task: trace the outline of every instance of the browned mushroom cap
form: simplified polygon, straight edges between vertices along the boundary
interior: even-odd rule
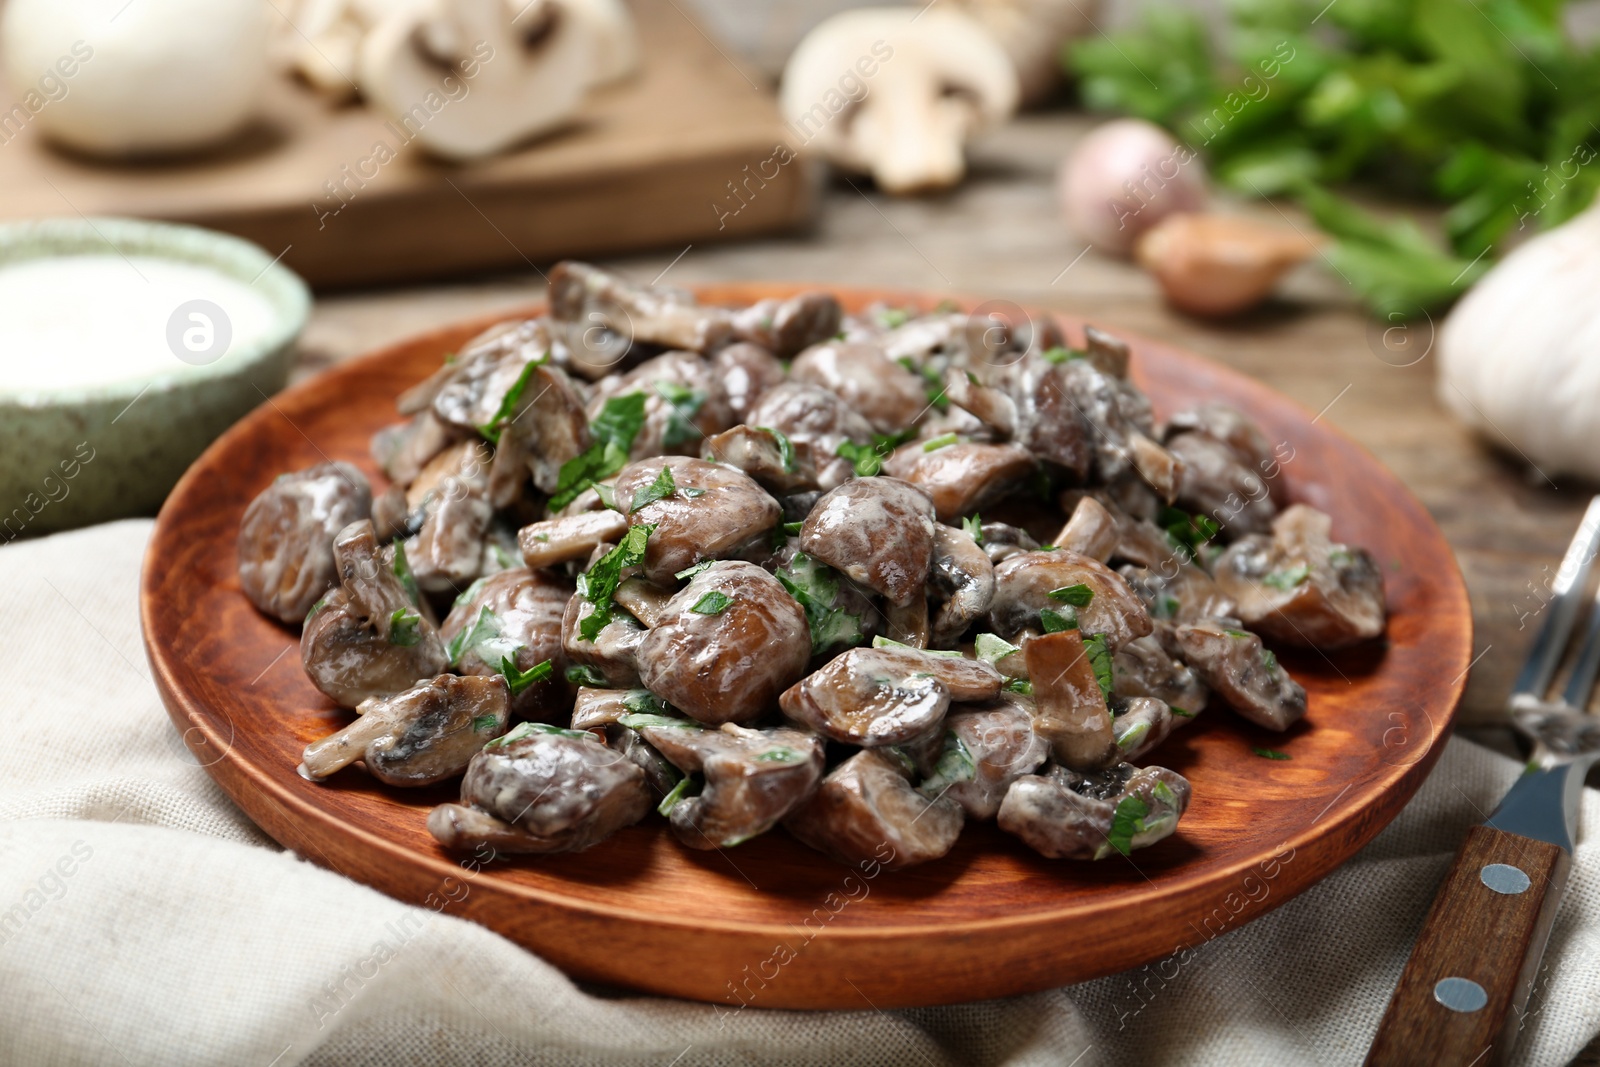
[[[439,630],[456,671],[465,675],[492,676],[503,674],[503,661],[508,659],[517,672],[524,673],[547,661],[551,663],[550,677],[525,684],[512,697],[512,709],[519,718],[551,721],[571,709],[572,688],[565,678],[568,660],[561,644],[562,620],[574,588],[570,582],[549,574],[517,568],[496,573],[475,583],[459,597]]]
[[[1150,697],[1169,705],[1176,720],[1173,725],[1180,725],[1201,712],[1209,699],[1209,690],[1196,672],[1184,662],[1172,657],[1156,633],[1127,643],[1116,651],[1113,657],[1114,696],[1118,698]]]
[[[999,828],[1016,836],[1043,855],[1052,858],[1098,859],[1150,846],[1173,833],[1188,804],[1190,785],[1181,775],[1161,767],[1137,769],[1126,763],[1089,776],[1056,766],[1043,776],[1026,776],[1013,783],[998,811]],[[1123,826],[1116,825],[1119,809],[1124,813]]]
[[[796,443],[770,429],[759,429],[746,425],[738,425],[724,432],[708,438],[701,445],[701,457],[706,460],[723,463],[742,470],[766,488],[777,494],[788,494],[817,487],[817,474],[809,443]]]
[[[1136,696],[1120,699],[1116,703],[1116,714],[1113,720],[1113,729],[1122,759],[1129,761],[1141,760],[1163,742],[1170,734],[1180,720],[1163,701],[1150,697]]]
[[[1186,432],[1197,431],[1226,444],[1245,467],[1272,479],[1280,467],[1271,444],[1254,422],[1236,409],[1220,403],[1208,403],[1175,415],[1166,425],[1166,438],[1170,439]],[[1269,482],[1276,500],[1282,491],[1281,481]]]
[[[603,678],[607,686],[620,689],[631,689],[641,686],[635,657],[647,631],[627,612],[613,612],[611,618],[592,640],[584,639],[580,628],[582,621],[594,612],[594,605],[583,596],[573,596],[568,602],[562,619],[562,647],[573,664],[592,669]]]
[[[704,774],[704,787],[698,795],[680,795],[663,807],[679,840],[688,847],[703,849],[732,847],[765,832],[811,795],[823,773],[824,745],[815,735],[789,728],[748,729],[730,723],[713,730],[663,716],[630,716],[624,724],[636,727],[644,738],[685,774]]]
[[[647,785],[654,798],[664,798],[685,779],[684,775],[641,736],[637,731],[618,722],[609,722],[602,727],[607,745],[638,766],[644,773]]]
[[[1289,676],[1255,634],[1232,628],[1218,619],[1177,625],[1171,633],[1185,660],[1207,684],[1244,718],[1267,729],[1284,730],[1302,717],[1306,710],[1305,690]]]
[[[452,476],[442,481],[423,506],[425,517],[419,531],[405,542],[405,550],[418,586],[429,594],[445,594],[461,590],[482,573],[485,540],[493,517],[493,508],[484,495],[485,489]]]
[[[1151,632],[1152,624],[1146,608],[1121,577],[1097,560],[1063,548],[1013,555],[995,568],[996,590],[990,613],[991,626],[998,635],[1014,641],[1025,631],[1041,629],[1041,613],[1048,610],[1067,621],[1076,618],[1078,628],[1089,634],[1104,634],[1111,649]]]
[[[1127,446],[1129,461],[1138,477],[1143,480],[1164,504],[1170,505],[1176,500],[1182,485],[1184,465],[1181,459],[1142,433],[1131,429],[1127,436]]]
[[[743,341],[751,342],[780,356],[788,357],[808,346],[834,337],[839,331],[843,315],[841,306],[833,294],[817,291],[799,294],[786,300],[765,299],[733,314],[735,334]]]
[[[922,592],[932,560],[935,508],[926,493],[904,481],[883,477],[855,478],[823,495],[806,519],[800,533],[801,550],[888,598],[892,603],[905,605]]]
[[[840,742],[869,746],[903,744],[937,727],[952,700],[966,702],[987,700],[999,695],[1003,679],[989,664],[950,653],[939,653],[891,645],[848,650],[783,693],[779,703],[786,716]]]
[[[886,869],[898,869],[938,859],[950,851],[959,836],[964,820],[963,809],[947,796],[932,801],[915,790],[908,779],[909,769],[882,750],[866,749],[849,758],[826,776],[812,797],[783,820],[785,828],[800,841],[850,866],[877,864]]]
[[[585,348],[582,332],[599,326],[633,342],[644,342],[705,353],[716,350],[733,337],[732,315],[724,309],[696,305],[680,291],[648,286],[638,286],[587,264],[567,260],[550,271],[549,282],[551,316],[569,329],[568,343],[576,364]],[[602,373],[613,364],[604,364],[597,368]]]
[[[1007,439],[1016,436],[1019,424],[1018,404],[1003,388],[983,384],[970,372],[961,368],[954,368],[947,373],[945,381],[945,396],[957,407],[969,413],[1000,438]]]
[[[418,413],[411,421],[387,427],[373,436],[370,446],[371,456],[388,478],[397,485],[408,486],[418,475],[425,464],[447,447],[465,437],[465,431],[441,422],[429,409]]]
[[[1004,696],[984,704],[965,706],[951,712],[946,719],[943,743],[927,776],[918,787],[924,795],[932,797],[946,796],[959,804],[972,819],[993,819],[1011,783],[1021,776],[1033,773],[1048,758],[1049,746],[1033,727],[1033,715],[1018,702]]]
[[[803,675],[812,650],[805,612],[774,577],[753,564],[725,560],[695,575],[685,588],[672,597],[658,623],[643,637],[636,659],[643,686],[696,721],[713,724],[750,721],[772,707],[780,694]]]
[[[1032,474],[1037,465],[1027,450],[1016,444],[990,444],[967,442],[945,444],[935,441],[914,441],[902,446],[891,455],[884,465],[884,472],[918,486],[931,495],[938,519],[943,522],[954,522],[1008,494]]]
[[[1026,531],[1018,527],[999,522],[983,522],[980,528],[982,535],[981,544],[992,563],[998,564],[1013,556],[1026,552],[1037,551],[1040,547],[1039,542]]]
[[[407,507],[414,510],[425,508],[436,498],[446,491],[465,492],[481,495],[487,490],[489,465],[492,457],[488,448],[479,440],[463,440],[448,446],[424,464],[413,481],[406,488]],[[447,484],[451,480],[458,484],[454,486]]]
[[[1023,643],[1024,658],[1035,701],[1034,728],[1050,745],[1052,756],[1061,764],[1080,770],[1096,770],[1110,765],[1120,758],[1106,695],[1097,678],[1091,650],[1077,629],[1026,638]]]
[[[1132,565],[1125,565],[1117,571],[1146,605],[1153,620],[1188,621],[1218,617],[1233,617],[1235,613],[1234,601],[1226,595],[1210,574],[1196,564],[1174,562],[1162,571],[1154,571]]]
[[[688,457],[668,456],[632,464],[619,473],[615,485],[616,501],[632,526],[654,525],[646,547],[644,574],[663,586],[673,582],[677,573],[700,561],[724,557],[773,529],[782,518],[782,507],[750,477],[735,468]]]
[[[1233,536],[1266,532],[1277,509],[1265,480],[1255,471],[1244,465],[1228,445],[1204,433],[1186,432],[1170,438],[1167,449],[1183,462],[1177,501],[1187,510],[1211,517]]]
[[[358,709],[360,717],[340,732],[306,747],[300,770],[305,777],[318,781],[361,758],[370,774],[382,782],[397,786],[426,786],[461,773],[484,744],[504,733],[509,715],[509,694],[504,680],[498,677],[462,677],[444,673],[393,696],[369,698]]]
[[[1115,516],[1096,498],[1086,495],[1079,498],[1067,522],[1053,542],[1058,548],[1070,550],[1104,563],[1111,558],[1120,538],[1119,525]]]
[[[561,466],[581,454],[591,444],[586,405],[574,382],[560,369],[545,363],[534,367],[503,421],[496,423],[499,437],[489,478],[491,498],[497,507],[506,508],[516,501],[524,480],[529,478],[540,491],[549,495],[558,489]]]
[[[431,401],[431,410],[443,422],[474,434],[496,422],[506,397],[528,373],[529,364],[549,360],[558,344],[546,320],[536,319],[495,328],[466,345],[450,365],[454,372],[444,378]]]
[[[531,567],[547,567],[590,556],[597,547],[608,542],[616,542],[627,532],[627,519],[619,512],[605,509],[597,511],[576,512],[526,526],[518,531],[518,546],[524,560]]]
[[[769,349],[756,344],[736,343],[717,352],[712,358],[713,374],[722,385],[731,417],[737,421],[748,422],[748,416],[762,395],[785,381],[786,372],[782,363]]]
[[[1274,519],[1271,538],[1253,534],[1232,545],[1216,562],[1216,582],[1237,603],[1237,615],[1249,627],[1275,640],[1296,646],[1335,650],[1378,635],[1384,630],[1385,612],[1382,574],[1368,551],[1330,541],[1331,518],[1307,505],[1295,504]]]
[[[851,461],[837,455],[839,446],[847,441],[860,445],[871,444],[873,431],[870,423],[836,395],[819,387],[796,382],[785,382],[766,391],[746,418],[747,424],[779,430],[795,442],[809,444],[818,467],[819,485],[827,490],[833,488],[855,475]]]
[[[1085,326],[1085,354],[1090,363],[1101,373],[1117,379],[1125,379],[1128,373],[1130,358],[1130,348],[1126,342],[1093,326]]]
[[[813,346],[798,354],[789,371],[793,380],[818,386],[836,394],[880,432],[891,433],[913,424],[930,407],[922,378],[890,358],[875,343],[829,340]]]
[[[644,420],[632,442],[630,457],[640,459],[670,454],[698,455],[704,437],[722,432],[733,424],[733,417],[710,362],[691,352],[673,351],[650,359],[621,376],[607,378],[598,383],[589,401],[588,416],[592,420],[599,416],[608,400],[637,393],[644,395]]]
[[[974,623],[988,612],[993,602],[996,585],[993,565],[984,551],[966,531],[939,524],[935,529],[933,560],[928,585],[944,598],[932,622],[931,639],[935,645],[944,646],[954,642]]]
[[[1088,476],[1094,454],[1093,428],[1065,379],[1061,367],[1038,359],[1030,359],[1021,365],[1011,391],[1017,407],[1015,440],[1036,458],[1060,465],[1080,480]]]
[[[650,793],[641,768],[590,733],[562,729],[544,724],[526,723],[489,744],[472,759],[462,783],[461,805],[441,805],[429,815],[428,829],[446,847],[463,849],[485,841],[500,851],[542,853],[583,850],[642,818],[650,807]]]
[[[332,548],[333,538],[342,528],[369,515],[373,498],[367,480],[355,467],[345,463],[327,463],[281,476],[251,502],[244,515],[238,535],[239,576],[242,589],[261,612],[289,623],[301,622],[315,602],[334,584],[337,577]]]

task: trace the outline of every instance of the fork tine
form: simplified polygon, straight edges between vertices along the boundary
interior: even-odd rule
[[[1586,580],[1600,545],[1600,495],[1591,501],[1558,570],[1552,589],[1554,594],[1526,661],[1513,686],[1511,701],[1513,706],[1542,702],[1575,626]],[[1583,695],[1587,698],[1589,682],[1584,682]]]
[[[1590,612],[1578,658],[1563,694],[1563,703],[1575,711],[1582,712],[1586,710],[1596,677],[1600,670],[1600,590],[1597,590],[1595,600]]]

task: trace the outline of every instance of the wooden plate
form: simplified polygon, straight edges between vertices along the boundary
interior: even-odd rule
[[[213,445],[176,486],[157,523],[143,573],[142,610],[147,649],[163,699],[190,747],[233,800],[274,838],[303,856],[406,901],[473,919],[534,950],[573,976],[739,1008],[884,1008],[968,1001],[1035,990],[1105,975],[1190,949],[1267,912],[1319,880],[1379,832],[1411,797],[1439,755],[1462,687],[1471,644],[1468,599],[1449,547],[1419,502],[1364,450],[1258,383],[1170,347],[1135,339],[1134,374],[1163,414],[1205,398],[1227,401],[1252,414],[1279,448],[1290,495],[1332,513],[1336,537],[1371,548],[1384,570],[1390,616],[1387,641],[1326,657],[1313,652],[1281,656],[1310,693],[1307,718],[1285,735],[1269,734],[1216,707],[1161,748],[1157,760],[1191,778],[1194,800],[1174,837],[1148,850],[1096,863],[1046,861],[989,824],[970,825],[943,861],[899,872],[843,868],[777,831],[725,853],[684,850],[655,816],[581,854],[480,863],[441,851],[424,827],[429,807],[453,796],[453,786],[410,792],[378,786],[355,768],[320,786],[295,775],[301,748],[350,721],[311,686],[299,667],[296,634],[258,614],[238,589],[234,538],[244,508],[277,474],[334,458],[352,461],[383,485],[366,449],[371,433],[395,419],[393,398],[487,324],[476,322],[441,330],[339,367],[266,402]],[[796,292],[796,286],[741,285],[702,289],[702,300],[732,304]],[[932,299],[900,293],[855,290],[842,297],[851,309],[881,298],[931,308]],[[1280,762],[1253,753],[1255,747],[1279,749],[1293,758]],[[1060,318],[1070,335],[1081,336],[1082,322]]]

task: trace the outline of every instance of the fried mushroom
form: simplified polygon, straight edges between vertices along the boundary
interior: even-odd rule
[[[782,510],[778,502],[745,473],[731,467],[688,457],[667,456],[632,464],[619,473],[615,485],[616,501],[632,526],[651,526],[643,567],[646,576],[660,585],[672,584],[677,573],[705,559],[720,559],[772,530],[781,519]]]
[[[991,444],[972,442],[939,443],[936,439],[931,441],[913,441],[897,449],[884,464],[885,473],[919,487],[931,496],[939,522],[955,522],[1013,492],[1033,474],[1037,465],[1027,450],[1016,444]]]
[[[1304,715],[1307,707],[1305,690],[1291,678],[1255,634],[1230,627],[1220,619],[1177,625],[1172,632],[1173,638],[1184,659],[1207,684],[1244,718],[1265,728],[1278,731],[1285,730]]]
[[[1151,632],[1152,622],[1144,605],[1117,573],[1090,557],[1060,548],[1013,555],[995,568],[996,588],[990,615],[991,629],[1012,642],[1025,632],[1042,630],[1041,614],[1048,610],[1064,620],[1076,619],[1077,627],[1088,634],[1103,634],[1112,649]]]
[[[991,665],[952,653],[931,652],[892,645],[884,647],[856,648],[845,652],[783,693],[779,702],[786,716],[839,742],[867,746],[900,745],[935,728],[952,702],[988,701],[999,694],[1003,679]]]
[[[332,543],[335,535],[353,522],[369,517],[373,498],[365,475],[348,463],[326,463],[279,477],[250,503],[241,522],[237,543],[239,581],[244,592],[261,612],[287,623],[299,623],[323,594],[335,584],[337,576]]]
[[[1004,695],[990,702],[959,707],[946,717],[943,741],[934,764],[917,789],[928,797],[947,797],[960,805],[970,819],[993,819],[1012,781],[1039,768],[1049,756],[1049,744],[1034,730],[1031,712],[1015,700]]]
[[[460,596],[439,629],[456,672],[474,677],[503,675],[508,662],[519,680],[545,662],[551,664],[547,678],[513,682],[512,708],[517,718],[553,721],[571,708],[572,688],[564,677],[569,664],[561,642],[563,616],[573,593],[572,583],[544,572],[517,567],[482,578]]]
[[[909,764],[882,750],[868,748],[842,762],[826,776],[812,797],[783,820],[784,827],[797,839],[851,867],[871,863],[892,871],[941,858],[954,846],[964,822],[963,809],[947,796],[931,800],[912,787]]]
[[[904,481],[883,477],[856,478],[823,495],[805,520],[799,537],[802,550],[886,597],[891,603],[905,605],[922,592],[933,557],[934,507],[926,493]]]
[[[997,820],[1001,829],[1020,839],[1048,858],[1097,859],[1150,846],[1172,834],[1187,806],[1191,790],[1186,778],[1159,766],[1139,769],[1123,764],[1091,776],[1055,766],[1047,774],[1023,776],[1013,783],[1000,807]]]

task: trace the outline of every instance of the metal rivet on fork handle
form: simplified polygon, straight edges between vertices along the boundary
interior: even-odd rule
[[[1517,866],[1501,863],[1491,863],[1483,867],[1480,872],[1480,880],[1489,889],[1502,895],[1517,895],[1526,891],[1531,885],[1530,877]]]
[[[1487,1003],[1487,994],[1483,987],[1476,982],[1466,978],[1452,976],[1440,980],[1434,987],[1434,999],[1448,1009],[1456,1012],[1469,1013],[1482,1009]]]

